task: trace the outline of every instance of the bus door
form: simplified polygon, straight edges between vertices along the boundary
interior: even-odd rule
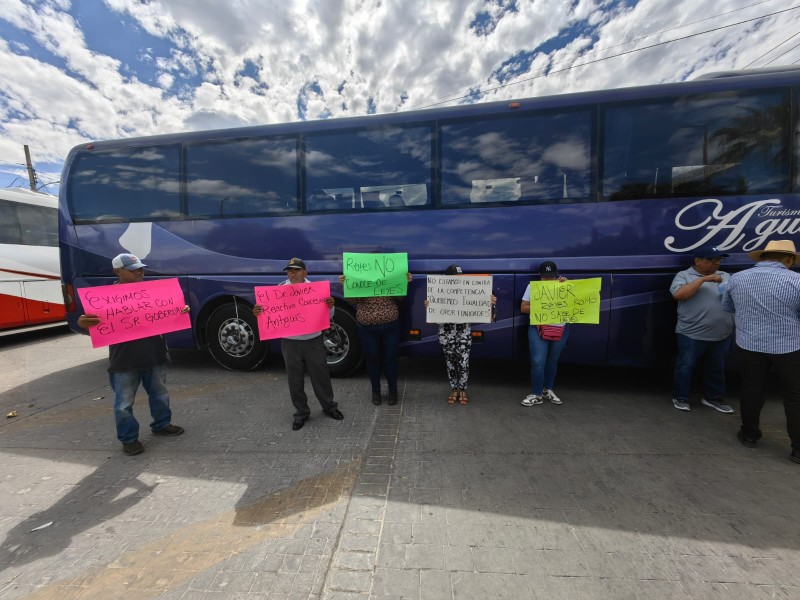
[[[561,362],[585,364],[606,364],[608,356],[607,352],[610,317],[609,309],[612,292],[612,276],[608,274],[570,273],[565,275],[571,280],[594,278],[601,278],[601,285],[599,307],[599,324],[577,323],[571,324],[568,342],[562,354]],[[530,281],[539,281],[538,274],[531,275],[517,275],[515,287],[517,325],[515,329],[515,345],[519,358],[530,359],[528,336],[530,315],[520,313],[519,307],[526,288]]]

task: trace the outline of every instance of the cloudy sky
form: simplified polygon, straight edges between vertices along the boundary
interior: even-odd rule
[[[404,111],[438,104],[476,102],[684,80],[711,71],[800,64],[800,0],[434,0],[4,0],[0,0],[0,187],[26,183],[23,145],[28,143],[41,183],[58,182],[63,159],[72,146],[93,140],[268,123]]]

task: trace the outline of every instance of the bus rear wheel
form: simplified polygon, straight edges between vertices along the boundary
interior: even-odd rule
[[[323,332],[323,340],[325,347],[330,374],[334,377],[344,377],[355,371],[361,364],[363,357],[363,351],[358,332],[358,326],[354,315],[347,310],[337,307],[334,313],[333,321],[330,328]]]
[[[227,369],[237,371],[249,371],[254,369],[262,363],[268,351],[268,345],[259,339],[256,319],[248,305],[242,304],[226,304],[216,309],[211,315],[206,326],[206,338],[210,354],[219,364]]]

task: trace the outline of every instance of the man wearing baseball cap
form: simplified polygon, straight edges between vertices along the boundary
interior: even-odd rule
[[[740,395],[741,427],[737,435],[740,442],[747,447],[755,447],[762,436],[760,428],[760,413],[764,405],[766,390],[771,371],[777,374],[781,384],[788,434],[791,444],[790,460],[800,464],[800,274],[791,271],[799,258],[792,240],[772,240],[765,247],[748,253],[749,257],[758,262],[753,267],[732,275],[722,303],[725,310],[734,313],[736,328],[736,343],[740,350],[742,385]]]
[[[678,410],[689,411],[691,407],[689,402],[692,377],[695,368],[700,362],[704,362],[702,404],[729,415],[735,411],[723,399],[725,392],[725,358],[730,346],[730,337],[733,327],[733,317],[722,309],[722,293],[730,277],[728,273],[719,270],[720,262],[730,255],[714,247],[704,247],[696,250],[693,259],[693,266],[676,274],[670,287],[670,292],[678,304],[676,334],[678,350],[674,375],[673,404]]]
[[[139,385],[143,386],[148,395],[149,408],[153,421],[150,426],[152,434],[158,436],[175,436],[183,433],[185,429],[171,423],[172,414],[169,404],[169,393],[166,387],[167,365],[170,360],[165,339],[160,335],[109,345],[109,381],[114,393],[114,412],[118,439],[122,444],[123,452],[128,455],[137,455],[145,450],[138,438],[139,424],[133,413],[133,404]],[[122,253],[111,260],[112,269],[118,278],[117,285],[142,282],[145,265],[134,254]],[[96,314],[82,314],[77,321],[78,326],[87,329],[99,325],[102,319]],[[187,304],[181,312],[190,312]]]
[[[342,420],[344,417],[334,399],[334,393],[330,378],[322,332],[314,333],[281,338],[281,349],[286,367],[290,396],[295,409],[292,429],[296,431],[302,428],[311,414],[304,386],[305,375],[308,374],[315,394],[325,414],[334,420]],[[284,269],[288,279],[279,285],[299,284],[309,282],[306,277],[308,273],[304,261],[298,258],[291,258]],[[335,310],[333,297],[328,297],[326,301],[332,319]],[[253,313],[256,317],[263,312],[263,306],[256,304],[253,308]]]

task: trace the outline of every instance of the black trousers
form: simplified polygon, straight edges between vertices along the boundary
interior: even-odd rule
[[[761,437],[760,424],[760,414],[765,402],[765,389],[770,377],[770,371],[774,370],[780,380],[787,425],[787,430],[793,449],[800,449],[800,351],[783,354],[770,354],[750,351],[740,348],[742,386],[740,395],[741,429],[742,433],[757,439]]]
[[[281,339],[281,347],[286,367],[288,383],[291,399],[295,409],[294,418],[305,418],[311,415],[304,386],[305,373],[309,376],[315,394],[324,412],[329,412],[337,407],[331,382],[322,335],[306,340]]]

